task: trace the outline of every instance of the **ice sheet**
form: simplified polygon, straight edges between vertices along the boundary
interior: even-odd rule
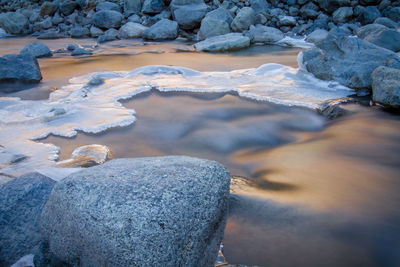
[[[265,64],[258,68],[238,70],[227,72],[201,72],[181,67],[159,66],[147,66],[136,69],[130,72],[100,72],[78,77],[71,79],[69,84],[52,93],[48,100],[30,101],[17,98],[0,98],[0,173],[14,176],[46,167],[54,167],[58,156],[59,148],[53,145],[41,143],[37,139],[43,138],[51,134],[68,137],[73,137],[79,131],[90,133],[98,133],[113,127],[122,127],[135,123],[135,111],[124,107],[118,101],[153,89],[161,91],[210,92],[236,92],[239,96],[263,101],[267,101],[290,106],[303,106],[315,109],[325,100],[348,96],[354,92],[350,89],[333,82],[321,81],[303,70],[277,64]]]

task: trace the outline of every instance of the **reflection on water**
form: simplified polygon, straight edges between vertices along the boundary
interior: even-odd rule
[[[241,99],[235,96],[219,94],[170,94],[153,92],[141,95],[122,104],[137,111],[137,122],[131,127],[111,130],[99,135],[80,134],[72,140],[53,136],[43,140],[61,146],[61,159],[69,157],[72,150],[78,146],[95,143],[110,145],[116,157],[135,157],[176,154],[182,154],[213,159],[225,164],[233,175],[247,177],[252,182],[234,186],[230,216],[224,237],[224,253],[230,263],[264,266],[400,266],[400,196],[398,192],[400,188],[400,123],[399,118],[382,112],[355,106],[347,106],[352,115],[339,120],[327,123],[322,117],[307,109],[286,107]]]

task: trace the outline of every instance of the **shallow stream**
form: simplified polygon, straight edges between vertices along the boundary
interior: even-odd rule
[[[241,97],[236,91],[202,92],[162,92],[156,88],[135,94],[132,98],[121,101],[123,107],[135,110],[135,122],[125,127],[114,127],[96,134],[81,132],[70,138],[51,135],[37,142],[58,145],[60,160],[68,158],[76,147],[89,144],[104,144],[111,148],[115,157],[137,157],[180,154],[216,160],[227,166],[233,176],[232,203],[224,240],[224,254],[230,263],[263,266],[400,266],[400,121],[398,116],[377,109],[353,105],[347,105],[348,115],[330,122],[313,110],[305,107],[282,105]],[[73,58],[61,53],[52,58],[40,60],[44,81],[39,85],[27,90],[0,95],[33,99],[46,99],[51,91],[68,84],[68,80],[74,77],[104,70],[113,71],[130,71],[146,65],[164,65],[181,66],[201,72],[203,76],[219,80],[218,72],[255,68],[267,63],[277,63],[296,68],[299,49],[273,46],[252,48],[232,53],[212,54],[192,52],[190,46],[180,43],[143,44],[138,41],[117,41],[98,47],[94,56]],[[0,55],[22,48],[30,40],[25,38],[0,40]],[[120,83],[133,82],[134,78],[124,77],[106,80],[104,88],[113,88]],[[57,40],[47,43],[53,49],[59,49],[72,40]],[[291,99],[298,92],[287,92],[276,97]],[[91,40],[78,40],[84,46],[95,45]],[[305,85],[295,79],[292,87]],[[99,117],[109,110],[99,108]],[[177,78],[170,78],[168,82],[183,81]],[[150,76],[161,81],[164,76]],[[294,77],[289,69],[287,77]]]

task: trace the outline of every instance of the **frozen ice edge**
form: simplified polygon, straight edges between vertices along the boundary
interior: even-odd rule
[[[49,100],[30,101],[17,98],[0,98],[0,146],[0,173],[16,176],[31,171],[38,171],[59,179],[63,177],[62,172],[53,170],[55,162],[58,158],[59,148],[52,144],[45,144],[35,140],[46,138],[49,134],[67,137],[74,137],[79,130],[88,133],[98,133],[114,127],[123,127],[133,124],[136,119],[134,110],[126,108],[118,101],[131,98],[135,95],[155,89],[164,92],[236,92],[239,96],[260,101],[266,101],[289,106],[302,106],[315,109],[325,100],[348,96],[355,91],[334,82],[321,81],[305,70],[301,63],[299,69],[277,64],[266,64],[257,68],[237,70],[226,72],[201,72],[182,67],[158,66],[145,66],[129,72],[99,72],[73,78],[69,82],[69,84],[50,94]],[[90,80],[99,78],[106,80],[102,84],[95,86],[89,85]],[[12,159],[21,154],[27,156],[24,160],[11,164]],[[74,170],[65,170],[67,174]],[[298,58],[300,64],[302,54]]]

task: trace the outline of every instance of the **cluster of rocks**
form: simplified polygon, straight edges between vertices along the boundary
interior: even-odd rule
[[[34,34],[43,39],[66,37],[80,38],[87,37],[98,38],[99,43],[120,38],[137,38],[141,37],[152,40],[176,39],[179,35],[184,38],[201,41],[207,38],[234,32],[244,33],[250,42],[274,42],[283,38],[285,33],[293,35],[302,35],[309,34],[317,29],[329,30],[335,27],[340,27],[347,31],[354,31],[361,26],[374,22],[377,18],[387,17],[396,23],[400,21],[400,2],[387,0],[236,0],[141,0],[105,1],[83,0],[76,1],[68,0],[42,1],[1,0],[0,27],[10,34]],[[0,31],[0,36],[5,34]]]
[[[213,266],[217,257],[227,218],[229,196],[230,174],[222,165],[212,161],[180,156],[113,160],[101,165],[85,169],[56,182],[38,173],[25,175],[0,186],[0,261],[2,266],[9,266],[25,256],[20,262],[25,262],[34,257],[35,266],[207,266]]]
[[[359,28],[356,32],[358,36],[353,36],[338,28],[330,31],[325,38],[317,42],[314,48],[303,51],[303,63],[306,69],[320,79],[325,80],[334,80],[348,87],[356,89],[372,89],[372,99],[376,102],[396,108],[400,108],[400,58],[396,52],[400,51],[399,41],[400,33],[395,30],[379,24],[370,24]]]

